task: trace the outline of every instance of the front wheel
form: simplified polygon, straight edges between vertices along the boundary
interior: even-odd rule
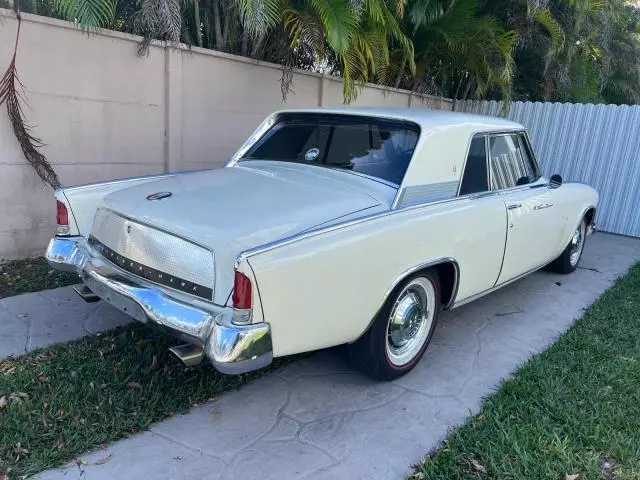
[[[582,255],[586,238],[586,233],[587,229],[586,224],[586,220],[583,218],[573,234],[569,243],[561,255],[548,265],[547,269],[556,273],[566,274],[571,273],[576,270],[577,267]]]
[[[348,346],[348,354],[353,364],[366,373],[381,380],[391,380],[401,376],[413,369],[423,355],[433,335],[440,308],[440,287],[437,271],[432,268],[410,277],[396,287],[374,320],[370,328],[358,341]]]

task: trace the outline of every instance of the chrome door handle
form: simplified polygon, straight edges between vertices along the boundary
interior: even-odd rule
[[[522,207],[522,204],[512,204],[507,206],[508,210],[512,210],[517,209]]]
[[[536,210],[545,209],[553,206],[553,204],[546,203],[548,204],[538,204],[534,206],[534,210]]]

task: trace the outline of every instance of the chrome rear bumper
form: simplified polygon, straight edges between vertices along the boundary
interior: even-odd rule
[[[134,276],[105,260],[88,246],[82,237],[54,237],[47,248],[46,257],[51,267],[63,271],[77,272],[84,283],[98,296],[138,321],[145,323],[150,322],[163,327],[188,342],[202,347],[205,355],[219,372],[230,374],[240,374],[267,366],[272,360],[272,347],[270,327],[267,323],[236,325],[231,322],[232,309],[207,302],[176,291],[170,293],[149,282]]]

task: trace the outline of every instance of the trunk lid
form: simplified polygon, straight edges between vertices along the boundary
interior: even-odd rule
[[[103,206],[131,219],[174,234],[208,248],[214,252],[217,278],[224,282],[216,282],[215,297],[222,294],[217,287],[228,283],[233,273],[233,264],[237,255],[244,250],[292,235],[362,210],[382,208],[380,200],[348,179],[351,175],[315,167],[282,165],[273,168],[237,166],[215,170],[192,172],[162,178],[113,192],[104,198]],[[148,196],[160,192],[170,192],[171,196],[157,200],[147,200]]]
[[[164,178],[120,190],[110,194],[104,199],[104,206],[131,218],[185,237],[214,250],[223,242],[234,245],[237,252],[283,237],[297,233],[357,211],[373,207],[380,204],[374,197],[347,184],[330,178],[293,170],[267,171],[252,168],[234,167],[207,171],[193,172]],[[171,197],[156,200],[147,200],[147,196],[160,192],[171,192]]]

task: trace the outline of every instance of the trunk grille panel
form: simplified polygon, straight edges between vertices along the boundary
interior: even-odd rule
[[[181,238],[122,217],[108,210],[100,209],[95,213],[90,242],[105,258],[129,272],[151,281],[212,301],[214,284],[214,257],[210,251]]]

